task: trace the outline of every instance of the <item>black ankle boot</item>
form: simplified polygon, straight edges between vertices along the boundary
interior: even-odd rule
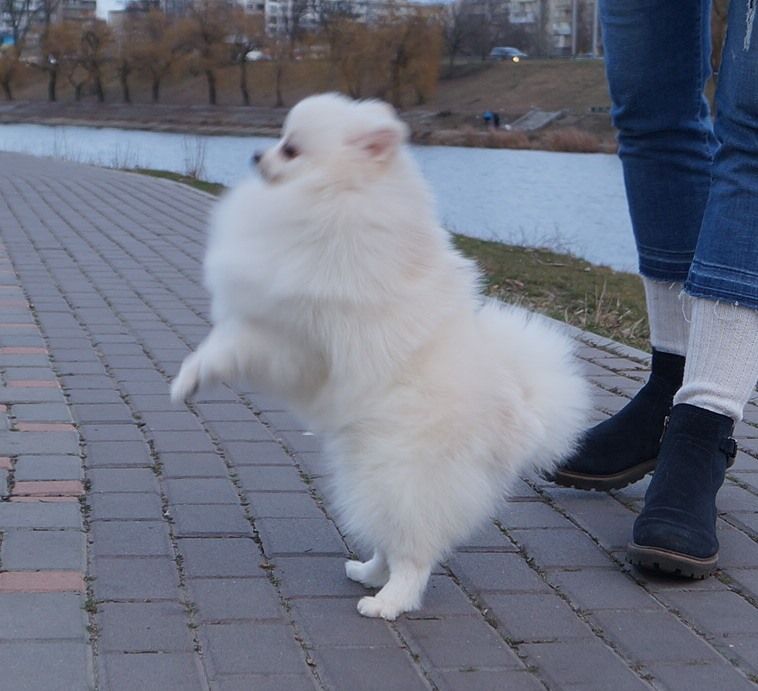
[[[682,383],[685,361],[683,356],[660,352],[653,349],[651,376],[648,381],[636,395],[621,411],[589,430],[583,438],[576,453],[555,470],[549,479],[560,485],[584,489],[608,490],[621,488],[642,478],[655,467],[666,418],[670,412],[674,395]]]
[[[627,547],[628,559],[633,565],[690,578],[705,578],[717,567],[719,543],[716,534],[716,495],[724,480],[726,469],[733,463],[737,448],[731,436],[734,426],[731,418],[687,404],[673,406],[658,458],[658,465],[645,497],[645,507],[634,523],[633,540]]]

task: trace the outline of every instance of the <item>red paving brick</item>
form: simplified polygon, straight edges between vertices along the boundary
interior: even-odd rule
[[[43,503],[78,502],[78,496],[11,496],[9,500],[14,503],[30,503],[34,502]]]
[[[8,383],[8,388],[59,388],[58,382],[54,380],[17,380]]]
[[[84,578],[82,573],[75,571],[9,571],[0,573],[0,592],[83,592],[85,588]]]
[[[13,488],[13,496],[19,496],[38,497],[61,496],[78,496],[84,493],[83,485],[81,481],[73,480],[54,480],[52,481],[22,481],[16,482]]]
[[[47,354],[48,350],[42,347],[20,346],[8,346],[4,347],[0,347],[0,354],[14,354],[18,355],[29,354]]]
[[[17,431],[24,432],[66,432],[75,431],[74,425],[67,423],[51,423],[29,422],[17,422],[15,426]]]
[[[12,467],[12,461],[10,457],[0,456],[0,470],[10,470]]]

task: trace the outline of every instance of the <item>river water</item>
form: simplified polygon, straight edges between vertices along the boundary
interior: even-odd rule
[[[574,253],[592,262],[627,271],[636,271],[636,255],[628,213],[620,163],[615,155],[416,146],[412,150],[435,195],[442,223],[450,230],[476,237],[529,246],[545,246]],[[116,168],[152,168],[184,173],[197,169],[201,178],[230,185],[249,173],[249,159],[254,150],[270,146],[272,139],[242,136],[202,136],[104,128],[14,124],[0,126],[0,151],[16,151]]]

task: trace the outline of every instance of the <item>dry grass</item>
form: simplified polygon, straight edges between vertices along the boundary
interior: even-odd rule
[[[615,145],[611,148],[598,137],[593,134],[574,127],[565,127],[546,131],[539,136],[539,148],[543,150],[579,153],[614,153]]]

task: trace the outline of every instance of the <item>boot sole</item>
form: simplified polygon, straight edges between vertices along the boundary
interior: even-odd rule
[[[657,458],[636,465],[617,473],[606,475],[597,475],[581,473],[559,468],[554,471],[549,478],[553,482],[559,485],[584,490],[594,490],[605,491],[623,488],[641,479],[656,468]]]
[[[647,570],[690,579],[703,579],[709,576],[716,570],[718,561],[718,553],[709,558],[700,558],[661,548],[647,547],[632,542],[627,545],[627,561],[637,567]]]

